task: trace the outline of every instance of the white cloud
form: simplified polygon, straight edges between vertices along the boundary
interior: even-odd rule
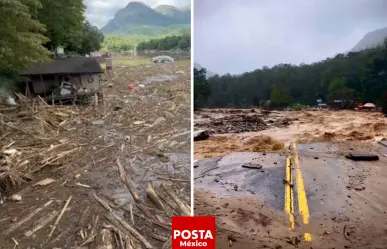
[[[116,3],[113,1],[96,0],[94,1],[89,1],[89,6],[87,7],[94,8],[101,8],[99,9],[111,8],[120,7],[121,4],[120,3]]]
[[[84,0],[87,7],[86,13],[86,17],[92,24],[97,26],[100,28],[104,26],[109,20],[113,18],[116,12],[120,9],[125,7],[131,1],[113,0]],[[155,7],[162,4],[171,5],[177,7],[185,7],[190,5],[190,0],[145,0],[141,2],[143,2],[151,7]]]
[[[240,73],[257,69],[265,65],[270,66],[281,63],[290,63],[294,64],[314,62],[336,54],[350,50],[367,32],[381,28],[387,27],[387,16],[385,12],[387,5],[387,0],[375,0],[371,1],[363,0],[294,0],[290,1],[286,0],[246,0],[242,1],[228,0],[195,0],[194,9],[194,49],[195,61],[212,71],[219,73]]]

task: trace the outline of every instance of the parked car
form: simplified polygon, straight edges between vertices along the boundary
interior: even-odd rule
[[[172,57],[168,56],[155,56],[157,57],[153,57],[152,59],[154,63],[170,63],[174,62],[174,59]]]

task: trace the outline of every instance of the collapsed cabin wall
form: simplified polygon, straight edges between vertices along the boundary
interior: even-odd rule
[[[43,76],[38,76],[30,77],[29,79],[31,83],[32,89],[33,94],[42,94],[51,93],[53,89],[57,88],[61,85],[61,81],[63,80],[65,76],[47,75]],[[66,81],[71,82],[76,89],[84,88],[92,91],[96,91],[100,89],[101,85],[101,76],[98,74],[92,74],[90,75],[71,75],[67,77]]]
[[[90,75],[82,75],[80,76],[81,80],[81,83],[82,87],[91,90],[99,90],[99,89],[101,85],[100,80],[101,82],[101,78],[99,74],[94,74]]]
[[[59,86],[59,81],[54,77],[56,76],[43,76],[31,77],[30,79],[32,87],[33,93],[38,94],[48,93],[52,91],[55,87]]]

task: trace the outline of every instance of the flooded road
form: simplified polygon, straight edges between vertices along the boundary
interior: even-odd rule
[[[209,139],[195,142],[195,159],[197,159],[195,171],[195,204],[199,203],[196,214],[203,215],[214,212],[219,219],[218,248],[227,248],[230,233],[238,239],[232,245],[241,248],[315,248],[383,248],[387,241],[383,235],[386,231],[387,217],[384,208],[387,204],[382,197],[387,186],[387,160],[383,155],[387,149],[376,142],[387,135],[387,127],[385,119],[381,113],[345,111],[290,111],[265,113],[258,110],[205,110],[195,115],[198,129],[208,129],[212,135]],[[239,127],[234,127],[233,115],[239,121],[241,115],[250,116],[255,115],[251,123],[258,123],[256,131],[238,132]],[[344,158],[348,153],[373,154],[379,156],[379,161],[359,162]],[[241,166],[246,163],[262,165],[260,169],[246,169]],[[247,146],[247,141],[255,138],[256,146]],[[242,221],[256,220],[256,223],[249,224]],[[243,224],[240,231],[235,224]],[[210,201],[203,195],[212,195]],[[209,205],[218,205],[215,210]],[[238,131],[230,134],[226,130]],[[249,124],[244,127],[255,127]],[[280,146],[273,147],[278,142]],[[237,192],[233,187],[238,186]],[[283,120],[289,121],[284,124]]]

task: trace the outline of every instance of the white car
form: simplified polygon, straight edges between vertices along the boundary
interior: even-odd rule
[[[170,63],[174,62],[174,59],[172,57],[168,56],[155,56],[157,57],[153,57],[152,59],[154,63]]]

